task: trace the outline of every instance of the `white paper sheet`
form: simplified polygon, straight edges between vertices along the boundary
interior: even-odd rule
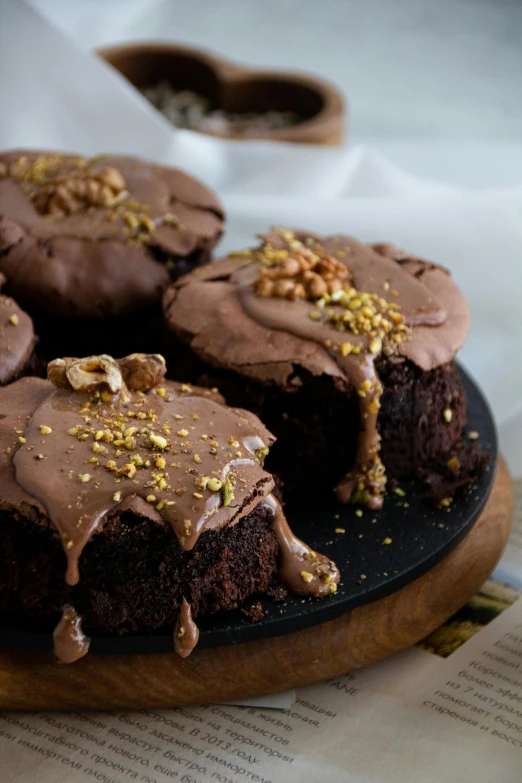
[[[128,84],[89,54],[82,52],[20,1],[0,0],[0,90],[2,110],[0,114],[0,147],[31,145],[89,153],[112,150],[123,151],[182,166],[220,190],[229,216],[223,250],[250,244],[254,235],[271,224],[299,226],[326,232],[349,232],[368,240],[386,239],[449,267],[468,296],[472,313],[472,331],[461,356],[487,394],[500,427],[502,445],[517,479],[522,479],[522,363],[519,357],[522,334],[520,308],[522,285],[522,189],[475,192],[410,176],[370,148],[323,150],[285,145],[229,143],[171,129]],[[160,783],[173,779],[186,783],[254,781],[329,783],[333,780],[380,783],[490,783],[521,783],[522,771],[522,600],[446,660],[414,648],[368,670],[297,691],[297,702],[289,708],[293,694],[268,702],[288,709],[287,713],[229,706],[211,706],[166,712],[0,716],[0,780],[12,783],[98,780],[107,783],[134,780]],[[522,509],[511,543],[496,575],[522,589]],[[468,706],[451,701],[454,683],[472,682],[458,672],[474,673],[473,662],[488,669],[462,698]],[[507,663],[491,659],[499,643],[510,648],[502,654]],[[494,706],[488,697],[513,710]],[[512,695],[496,693],[501,686]],[[517,484],[522,506],[522,483]],[[426,707],[427,700],[441,707]]]

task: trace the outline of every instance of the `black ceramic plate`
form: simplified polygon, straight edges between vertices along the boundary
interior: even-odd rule
[[[293,530],[312,547],[335,560],[341,572],[341,582],[335,595],[321,599],[303,599],[293,596],[282,602],[261,599],[267,613],[262,621],[252,624],[240,610],[218,614],[198,620],[200,631],[199,647],[209,647],[232,644],[281,635],[333,619],[356,607],[372,602],[398,590],[429,570],[458,544],[477,520],[491,490],[496,469],[497,445],[495,428],[490,410],[481,392],[465,372],[460,371],[469,401],[468,429],[480,431],[480,447],[491,454],[489,466],[472,487],[456,499],[449,509],[438,509],[423,499],[425,488],[415,480],[400,483],[406,494],[403,498],[392,493],[386,497],[383,509],[377,512],[364,511],[362,517],[356,517],[354,507],[338,505],[334,500],[315,506],[286,506],[286,513]],[[172,651],[172,634],[144,636],[129,635],[117,638],[96,636],[91,639],[90,652],[103,654],[152,653]],[[52,649],[51,633],[33,633],[4,627],[0,629],[0,646],[21,649]],[[345,534],[335,534],[335,528],[344,528]],[[391,543],[383,544],[384,539],[391,539]]]

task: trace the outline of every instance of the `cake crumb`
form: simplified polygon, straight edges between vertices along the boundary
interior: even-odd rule
[[[266,614],[266,610],[265,610],[260,602],[258,602],[251,605],[250,607],[241,609],[241,612],[249,618],[253,623],[258,622],[264,618]]]
[[[392,539],[393,538],[387,537],[381,542],[385,545],[388,545],[392,543]]]

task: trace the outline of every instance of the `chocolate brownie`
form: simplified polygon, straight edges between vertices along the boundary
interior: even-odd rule
[[[176,651],[185,657],[198,641],[195,619],[207,613],[234,608],[251,595],[289,589],[302,595],[322,596],[335,592],[340,576],[334,564],[293,536],[274,492],[275,480],[262,466],[274,438],[251,412],[225,406],[221,397],[212,391],[163,380],[165,365],[162,356],[135,354],[117,362],[108,355],[56,360],[49,365],[49,381],[26,377],[0,390],[0,540],[4,555],[0,562],[0,611],[5,618],[31,628],[54,628],[55,651],[60,660],[70,663],[88,652],[88,633],[117,634],[171,630]]]
[[[183,171],[130,157],[104,155],[89,159],[75,155],[35,151],[16,150],[0,154],[0,269],[7,278],[6,289],[34,319],[40,339],[39,350],[46,360],[80,350],[83,355],[109,350],[117,355],[148,346],[157,351],[161,294],[167,283],[206,261],[223,230],[223,209],[214,193]]]
[[[192,273],[168,288],[163,301],[169,334],[172,368],[199,382],[217,383],[230,405],[245,405],[258,414],[278,437],[267,464],[281,476],[287,493],[312,486],[315,492],[330,491],[334,484],[339,500],[379,508],[387,480],[416,474],[427,477],[434,469],[449,465],[456,486],[472,474],[471,464],[478,465],[476,452],[463,448],[460,439],[466,419],[466,397],[453,361],[467,334],[469,317],[466,300],[444,267],[405,255],[390,245],[368,246],[346,236],[320,237],[309,232],[274,229],[257,248],[240,251]]]
[[[36,341],[32,320],[27,313],[23,311],[11,297],[0,295],[0,386],[4,386],[23,375],[25,371],[29,369],[33,359],[33,353]],[[0,273],[0,289],[5,282],[5,278]]]

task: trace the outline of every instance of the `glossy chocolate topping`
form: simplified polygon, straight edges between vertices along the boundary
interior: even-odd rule
[[[175,626],[174,635],[174,649],[179,656],[184,658],[189,656],[199,640],[199,630],[192,618],[192,613],[190,604],[184,598],[182,604]]]
[[[12,298],[0,295],[0,385],[6,384],[18,375],[23,369],[31,357],[35,343],[35,338],[32,319],[20,308]]]
[[[88,653],[90,641],[83,633],[81,626],[81,619],[72,606],[68,605],[64,607],[62,616],[53,633],[53,650],[55,655],[61,663],[73,663]]]
[[[178,392],[169,382],[148,394],[130,392],[128,402],[119,398],[105,402],[100,395],[56,389],[34,412],[24,432],[25,443],[13,459],[17,483],[41,502],[61,537],[68,564],[66,578],[68,584],[75,585],[80,577],[78,562],[85,545],[113,507],[138,496],[150,505],[150,519],[161,517],[171,524],[181,547],[190,551],[204,531],[231,524],[247,513],[272,489],[273,479],[262,468],[263,452],[274,440],[257,419],[247,412],[231,409],[205,398]]]
[[[162,519],[171,525],[182,549],[191,550],[205,531],[235,524],[261,502],[267,502],[273,517],[273,529],[279,543],[281,580],[292,590],[305,595],[323,595],[333,591],[339,575],[334,565],[292,536],[278,502],[270,494],[274,486],[273,477],[262,468],[273,438],[256,417],[247,411],[226,407],[215,392],[160,380],[160,384],[150,389],[151,379],[159,379],[165,371],[163,358],[137,353],[118,362],[107,356],[57,360],[49,365],[49,375],[55,385],[31,377],[0,390],[0,448],[1,507],[53,526],[60,536],[67,561],[66,582],[74,586],[81,577],[81,555],[86,543],[103,524],[111,509],[130,510],[159,523]],[[67,607],[55,633],[55,651],[60,660],[69,661],[85,653],[88,644],[81,633],[80,622],[72,607]],[[197,641],[198,632],[186,601],[181,608],[174,639],[179,654],[187,656]]]
[[[333,562],[321,554],[314,551],[307,545],[295,536],[291,530],[278,500],[272,495],[268,495],[262,503],[270,510],[273,518],[272,527],[278,541],[280,549],[279,556],[279,576],[282,582],[288,587],[290,591],[299,595],[319,597],[336,592],[340,577],[339,571]]]
[[[273,229],[259,249],[240,252],[193,273],[168,290],[165,296],[166,320],[206,361],[234,369],[259,380],[289,386],[294,367],[299,365],[314,374],[330,374],[356,390],[360,398],[361,424],[356,465],[336,489],[340,500],[346,502],[358,490],[358,499],[371,507],[379,507],[385,482],[384,470],[379,458],[378,413],[382,389],[374,366],[379,354],[405,356],[426,371],[451,360],[464,340],[469,325],[466,301],[445,270],[435,265],[402,257],[398,260],[346,236],[322,238],[308,233]],[[193,303],[198,302],[197,315]]]
[[[101,156],[92,159],[46,152],[17,150],[0,154],[0,269],[8,277],[9,291],[31,312],[70,317],[104,317],[137,311],[156,301],[169,279],[169,267],[175,268],[176,260],[200,251],[209,251],[222,235],[223,210],[216,196],[202,184],[180,170],[152,164],[133,157]]]

